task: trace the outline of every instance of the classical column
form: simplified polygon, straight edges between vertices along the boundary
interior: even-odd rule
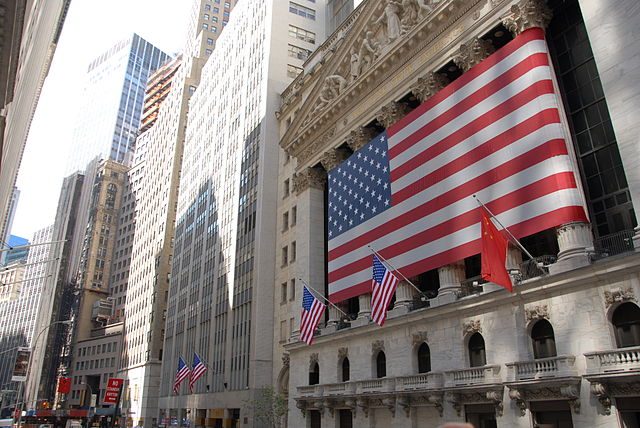
[[[326,183],[326,173],[320,168],[306,168],[293,175],[293,189],[296,194],[297,208],[296,240],[297,248],[296,267],[298,276],[309,283],[309,285],[320,292],[324,292],[324,217],[325,213],[324,200],[324,187]],[[293,333],[293,337],[299,336],[300,311],[294,311],[296,319],[296,329]],[[296,293],[297,307],[301,307],[303,293]]]
[[[438,273],[440,285],[437,298],[431,300],[436,306],[452,302],[457,299],[457,294],[461,288],[461,283],[465,278],[465,267],[463,261],[460,261],[444,266],[438,269]]]
[[[410,108],[407,104],[399,102],[393,101],[392,102],[382,107],[382,108],[376,115],[377,120],[383,127],[388,128],[392,125],[400,120],[410,112]]]
[[[556,230],[559,251],[556,263],[549,266],[550,274],[558,273],[570,270],[590,264],[590,252],[593,247],[593,238],[590,224],[582,222],[574,222],[559,226]]]
[[[445,74],[430,72],[427,76],[419,78],[416,84],[411,89],[412,92],[421,103],[432,97],[449,83],[449,79]]]
[[[396,292],[396,301],[394,305],[393,310],[389,312],[389,317],[392,318],[392,317],[408,313],[411,307],[414,297],[416,293],[415,289],[405,280],[400,280],[397,287]]]
[[[479,38],[475,38],[465,43],[461,44],[458,54],[453,59],[454,63],[465,72],[492,54],[495,50],[490,40],[486,40]]]
[[[552,16],[552,11],[546,4],[546,0],[524,0],[511,6],[509,14],[502,18],[502,23],[515,37],[527,29],[537,27],[545,29],[551,20]]]
[[[355,325],[359,325],[368,323],[370,319],[371,311],[371,293],[366,293],[359,296],[358,299],[359,306],[359,310]]]

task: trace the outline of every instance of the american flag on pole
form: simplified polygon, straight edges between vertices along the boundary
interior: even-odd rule
[[[192,369],[189,382],[189,387],[190,393],[193,393],[193,387],[195,383],[207,370],[207,368],[200,358],[197,353],[194,352],[194,356]]]
[[[372,320],[382,327],[386,319],[387,309],[395,292],[399,280],[391,271],[386,268],[376,255],[373,255],[373,268],[372,289],[371,308]]]
[[[309,345],[312,343],[315,330],[325,310],[326,306],[313,296],[306,286],[303,289],[302,311],[300,327],[300,339]]]
[[[516,237],[522,237],[572,221],[587,221],[583,195],[577,184],[575,169],[566,142],[559,110],[559,98],[554,89],[547,47],[542,29],[529,29],[464,74],[359,150],[329,173],[328,218],[329,223],[328,264],[330,301],[338,302],[370,291],[371,259],[369,245],[406,276],[410,277],[480,253],[480,209],[473,197],[475,193]]]
[[[183,380],[187,378],[190,372],[189,368],[184,361],[182,357],[179,357],[178,367],[177,370],[173,390],[175,394],[178,394],[180,386]]]

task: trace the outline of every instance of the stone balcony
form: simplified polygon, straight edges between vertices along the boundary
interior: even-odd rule
[[[500,372],[502,366],[498,365],[486,365],[486,366],[453,370],[444,372],[444,389],[447,401],[449,401],[460,416],[462,415],[462,408],[464,404],[490,404],[494,405],[497,416],[501,416],[503,409],[502,398],[504,389]]]
[[[444,372],[445,379],[444,384],[444,388],[454,388],[481,385],[488,385],[501,383],[502,381],[500,374],[501,365],[488,365],[486,366],[461,369]]]
[[[590,382],[592,394],[597,398],[602,406],[604,414],[610,414],[611,402],[611,397],[627,397],[640,395],[640,346],[585,353],[586,363],[586,373],[583,377]]]
[[[576,357],[571,354],[526,361],[507,363],[507,385],[509,389],[509,396],[516,404],[524,416],[526,409],[531,401],[560,400],[567,400],[574,411],[579,413],[579,395],[581,379],[575,365]]]

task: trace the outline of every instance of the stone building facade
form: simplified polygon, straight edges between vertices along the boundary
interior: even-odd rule
[[[305,64],[305,70],[282,95],[280,112],[282,159],[279,180],[295,194],[289,204],[296,207],[296,229],[280,233],[279,242],[290,258],[290,240],[295,242],[295,260],[277,265],[276,289],[283,287],[284,270],[328,296],[326,259],[327,213],[326,174],[379,134],[523,32],[533,28],[543,28],[567,144],[590,222],[570,222],[520,239],[535,258],[528,262],[519,250],[510,248],[507,263],[515,283],[514,294],[479,279],[479,258],[475,255],[413,277],[421,294],[401,280],[384,328],[370,322],[370,293],[334,302],[310,347],[297,340],[297,331],[284,341],[283,364],[274,374],[279,390],[289,395],[288,425],[297,427],[406,426],[437,426],[445,421],[467,421],[478,427],[530,427],[637,426],[640,409],[640,359],[639,256],[635,253],[638,162],[636,124],[628,119],[639,110],[622,88],[633,96],[639,50],[631,45],[639,37],[628,30],[640,22],[640,8],[628,1],[604,6],[596,2],[571,0],[467,1],[454,0],[386,2],[364,1]],[[287,319],[276,310],[277,324],[290,321],[299,326],[301,284],[297,286]]]

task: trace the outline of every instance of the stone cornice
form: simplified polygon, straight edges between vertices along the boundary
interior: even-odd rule
[[[373,331],[380,333],[386,329],[392,330],[401,326],[405,327],[414,323],[418,323],[427,325],[434,320],[449,317],[455,318],[470,317],[501,307],[547,300],[554,295],[562,295],[577,291],[582,291],[590,287],[604,287],[619,282],[637,274],[640,269],[640,253],[630,253],[625,257],[618,257],[607,259],[603,259],[592,264],[570,271],[529,280],[522,283],[518,288],[518,293],[490,293],[469,299],[459,300],[446,305],[413,311],[403,316],[388,319],[383,327],[371,324],[365,326],[348,328],[325,336],[316,336],[313,346],[321,346],[330,341],[349,339],[354,336],[369,336]],[[309,349],[307,345],[302,342],[295,342],[283,346],[289,351],[295,351],[299,349]]]

